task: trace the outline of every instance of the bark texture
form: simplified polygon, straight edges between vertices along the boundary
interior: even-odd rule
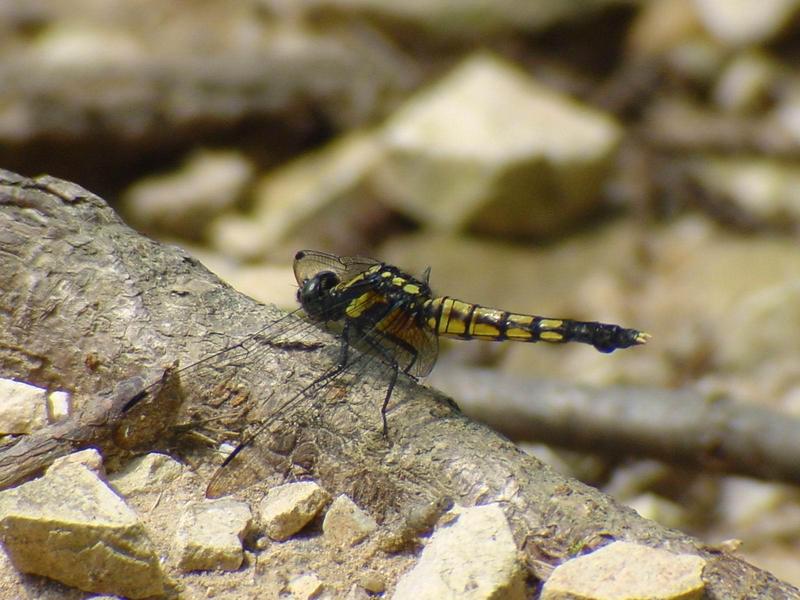
[[[594,489],[561,476],[486,427],[463,417],[444,396],[401,377],[389,407],[389,440],[381,434],[379,408],[384,392],[380,366],[371,366],[353,391],[340,380],[330,383],[322,405],[320,396],[286,405],[279,400],[329,367],[338,350],[335,338],[324,333],[296,335],[304,326],[292,319],[284,320],[279,340],[252,339],[231,356],[205,362],[203,367],[164,377],[168,389],[178,380],[180,392],[152,393],[136,412],[122,410],[141,382],[157,381],[176,360],[183,367],[278,319],[281,314],[234,291],[182,251],[153,242],[129,229],[101,199],[70,183],[47,177],[29,179],[0,171],[0,368],[4,376],[75,392],[77,410],[72,420],[7,449],[0,456],[0,481],[13,481],[27,455],[45,464],[57,453],[88,445],[100,446],[109,455],[131,447],[156,447],[193,427],[219,440],[279,412],[265,433],[259,485],[271,485],[289,471],[310,474],[332,494],[346,493],[388,527],[412,524],[415,517],[449,499],[463,505],[497,502],[503,507],[518,545],[534,574],[545,576],[551,566],[572,555],[616,538],[704,557],[708,598],[800,598],[798,590],[737,558],[647,520]]]

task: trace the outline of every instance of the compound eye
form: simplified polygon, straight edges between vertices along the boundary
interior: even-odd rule
[[[340,280],[336,274],[330,271],[323,271],[315,276],[319,293],[326,293],[339,284]]]
[[[335,273],[328,271],[324,271],[317,274],[313,277],[304,281],[298,292],[298,300],[306,311],[312,318],[323,319],[329,318],[330,302],[331,304],[330,291],[341,281]]]
[[[332,288],[338,284],[340,280],[333,272],[328,271],[324,271],[316,274],[312,279],[306,281],[302,287],[304,295],[307,301],[324,300]]]

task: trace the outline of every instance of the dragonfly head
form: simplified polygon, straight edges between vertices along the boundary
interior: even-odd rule
[[[342,315],[336,314],[337,302],[331,290],[340,283],[339,277],[331,271],[323,271],[316,273],[313,277],[303,280],[297,292],[297,299],[309,317],[315,320],[324,321],[338,320]]]

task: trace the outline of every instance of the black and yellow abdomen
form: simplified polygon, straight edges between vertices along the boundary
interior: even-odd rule
[[[429,299],[424,306],[425,324],[438,335],[452,337],[465,340],[480,339],[495,341],[509,341],[559,343],[576,342],[587,343],[604,352],[646,343],[650,336],[637,330],[624,328],[617,325],[595,322],[587,322],[514,313],[469,303],[446,297]]]

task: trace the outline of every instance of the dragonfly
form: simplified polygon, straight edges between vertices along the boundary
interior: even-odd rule
[[[378,361],[387,375],[380,412],[383,435],[388,436],[387,408],[400,374],[416,379],[428,376],[438,358],[440,337],[468,340],[539,342],[558,344],[575,342],[587,344],[604,353],[645,344],[651,336],[645,332],[608,323],[547,317],[506,311],[433,294],[429,284],[430,268],[418,279],[397,267],[375,259],[356,256],[343,256],[312,250],[301,250],[295,254],[293,267],[298,286],[297,297],[300,308],[231,346],[182,369],[179,373],[197,368],[209,358],[218,358],[234,348],[248,352],[249,346],[287,333],[300,326],[294,318],[300,312],[315,326],[334,327],[339,340],[338,356],[328,370],[286,400],[230,453],[213,476],[206,491],[206,496],[212,498],[226,495],[231,484],[242,481],[241,469],[259,470],[256,457],[248,455],[260,436],[282,412],[302,400],[322,397],[345,372],[361,375],[369,364]]]

